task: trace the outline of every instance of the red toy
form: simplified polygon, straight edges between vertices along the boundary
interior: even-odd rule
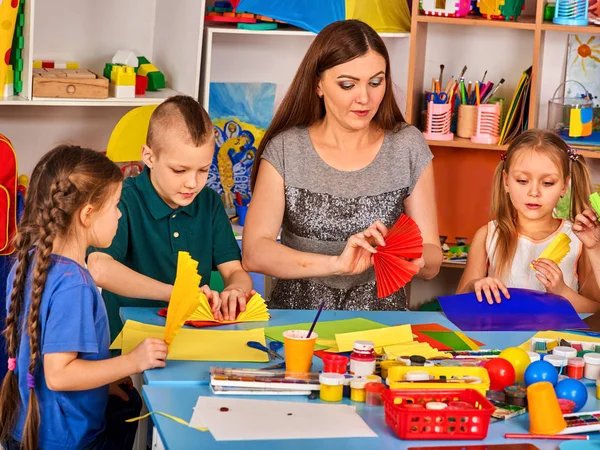
[[[487,369],[490,380],[490,390],[495,391],[503,391],[508,386],[514,385],[516,374],[513,365],[507,360],[498,357],[490,360],[485,364],[485,368]]]
[[[11,243],[17,228],[17,163],[16,154],[10,141],[4,136],[0,134],[0,256],[9,255],[13,253],[14,249]]]
[[[423,252],[423,240],[419,229],[414,220],[403,214],[389,232],[385,239],[386,246],[379,246],[374,257],[374,266],[379,298],[384,298],[396,292],[407,284],[419,270],[418,266],[406,260],[421,257]]]

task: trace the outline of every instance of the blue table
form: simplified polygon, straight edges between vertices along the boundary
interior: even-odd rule
[[[216,365],[223,367],[239,367],[241,363],[223,363],[179,361],[169,361],[166,368],[152,370],[144,372],[144,380],[146,384],[157,385],[169,385],[194,386],[207,385],[209,381],[209,367]],[[360,317],[388,325],[436,323],[454,330],[459,330],[440,312],[394,312],[378,311],[374,312],[362,311],[330,311],[324,310],[320,317],[320,321],[339,320]],[[312,322],[315,312],[303,310],[270,310],[272,318],[269,322],[255,322],[221,326],[212,329],[226,330],[231,329],[247,329],[274,326],[297,323]],[[518,346],[533,336],[534,332],[469,332],[468,336],[484,343],[486,348],[504,348],[512,346]],[[121,317],[123,321],[130,320],[156,325],[165,326],[165,318],[158,316],[158,308],[121,308]],[[314,357],[313,370],[318,371],[322,369],[322,362],[320,358]],[[243,366],[259,368],[267,366],[276,362],[269,363],[247,363]]]
[[[400,441],[385,423],[382,407],[373,407],[355,403],[358,412],[379,437],[373,438],[234,442],[230,441],[216,442],[209,432],[201,432],[181,425],[162,416],[152,416],[159,435],[165,447],[170,450],[195,448],[210,449],[242,449],[246,450],[278,448],[311,450],[328,449],[334,446],[345,449],[405,449],[411,447],[465,445],[478,445],[482,441]],[[225,363],[178,361],[168,361],[166,368],[144,372],[143,397],[149,410],[165,412],[189,421],[199,396],[211,396],[208,370],[213,364],[222,367],[263,367],[269,364]],[[404,324],[437,323],[452,329],[457,329],[443,314],[435,312],[372,312],[350,311],[323,311],[320,321],[338,320],[359,317],[390,325]],[[315,311],[270,310],[272,317],[268,323],[249,323],[221,326],[215,329],[245,329],[308,322],[314,318]],[[468,332],[469,336],[484,343],[486,348],[503,348],[519,345],[531,337],[534,332]],[[485,444],[518,443],[516,439],[506,440],[502,437],[506,433],[528,433],[529,418],[526,414],[507,421],[491,424]],[[157,315],[157,308],[121,308],[121,318],[157,325],[164,325],[165,319]],[[600,410],[600,401],[595,398],[595,385],[588,381],[589,399],[583,411]],[[280,401],[310,401],[304,397],[264,397],[252,396],[247,398]],[[540,450],[558,449],[559,441],[540,441],[532,441]],[[322,361],[315,357],[312,371],[322,370]],[[596,443],[600,445],[600,435]]]

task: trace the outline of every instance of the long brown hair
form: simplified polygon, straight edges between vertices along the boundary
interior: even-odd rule
[[[521,134],[513,141],[506,152],[505,159],[498,164],[494,176],[490,213],[491,219],[496,221],[497,244],[493,254],[489,256],[496,259],[497,276],[501,276],[509,267],[514,257],[518,242],[517,223],[516,225],[517,212],[505,190],[504,183],[504,173],[508,174],[512,163],[519,152],[527,150],[541,153],[549,157],[555,164],[566,182],[570,176],[571,190],[569,216],[571,221],[589,205],[589,195],[591,191],[591,184],[589,170],[584,158],[576,153],[556,134],[548,130],[532,129]]]
[[[4,333],[6,339],[8,358],[16,358],[21,338],[20,328],[26,330],[30,345],[29,365],[18,369],[23,373],[27,369],[27,377],[35,380],[40,355],[39,342],[40,325],[39,320],[41,300],[50,265],[54,239],[70,232],[73,219],[83,205],[89,204],[100,209],[123,178],[118,167],[102,154],[85,148],[63,145],[56,148],[43,156],[34,169],[31,179],[23,215],[15,241],[17,262]],[[0,441],[10,436],[16,422],[21,401],[17,377],[13,370],[9,370],[4,378],[0,392]],[[22,446],[27,450],[37,449],[40,414],[35,388],[30,387],[27,413],[23,433]],[[25,289],[32,259],[34,264],[33,269],[30,307],[25,319],[20,317],[25,303]]]
[[[405,122],[394,96],[391,75],[389,54],[381,37],[366,23],[356,20],[345,20],[332,23],[323,29],[315,38],[304,57],[284,98],[260,143],[252,169],[251,186],[254,188],[263,151],[273,137],[286,130],[298,126],[310,126],[321,120],[326,113],[323,99],[318,96],[316,91],[319,80],[326,70],[365,55],[370,49],[385,58],[386,65],[385,74],[386,88],[384,96],[378,110],[373,118],[373,122],[379,129],[398,131],[403,123]]]

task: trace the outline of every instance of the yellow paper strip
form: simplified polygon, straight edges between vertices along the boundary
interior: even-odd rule
[[[170,419],[176,422],[189,427],[203,432],[208,431],[208,428],[198,427],[191,426],[188,422],[178,417],[163,412],[157,411],[153,411],[138,417],[126,420],[125,422],[130,423],[142,420],[154,414],[160,415]]]
[[[256,341],[266,346],[265,336],[263,328],[248,330],[199,330],[183,328],[178,334],[169,351],[167,359],[174,360],[219,361],[242,362],[269,362],[267,353],[247,346],[247,342]],[[140,343],[148,337],[162,339],[164,335],[164,327],[146,324],[129,320],[125,324],[123,329],[109,349],[122,349],[123,354],[129,353]]]
[[[473,340],[463,333],[459,331],[456,331],[455,334],[462,339],[465,343],[467,345],[471,348],[469,349],[476,351],[480,349],[480,347],[475,344]]]
[[[392,327],[357,332],[338,334],[335,335],[339,352],[345,352],[353,350],[353,345],[356,340],[365,340],[372,341],[375,347],[383,347],[413,341],[413,335],[410,325],[401,325]]]

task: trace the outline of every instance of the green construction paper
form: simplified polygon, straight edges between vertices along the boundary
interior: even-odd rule
[[[596,214],[600,216],[600,198],[599,193],[595,192],[590,195],[590,201],[593,208],[595,210]]]
[[[382,324],[362,318],[354,318],[352,319],[340,320],[334,321],[318,322],[314,330],[317,334],[319,339],[335,340],[335,334],[364,331],[389,327],[386,325]],[[308,331],[313,323],[309,322],[303,323],[265,328],[265,336],[270,339],[275,341],[284,342],[283,333],[289,330],[304,330]],[[315,345],[315,350],[322,350],[330,347],[319,345]]]
[[[453,332],[435,331],[424,331],[420,330],[421,333],[428,336],[433,339],[451,348],[456,351],[471,350],[471,348],[457,335]]]

